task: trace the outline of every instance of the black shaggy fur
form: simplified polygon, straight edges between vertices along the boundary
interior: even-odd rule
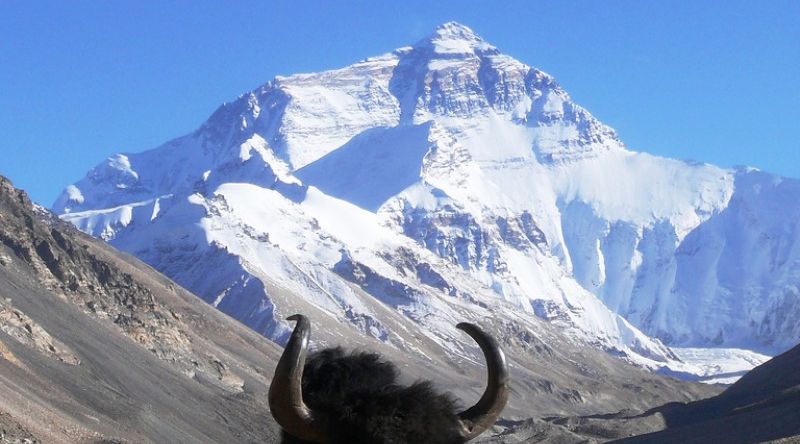
[[[451,395],[437,392],[430,382],[418,382],[408,386],[398,385],[399,372],[395,365],[372,353],[358,352],[347,353],[340,347],[323,350],[312,354],[305,365],[302,382],[303,400],[315,414],[334,444],[344,443],[355,444],[453,444],[462,442],[457,432],[458,420],[456,403]],[[282,442],[290,444],[303,442],[284,433]]]

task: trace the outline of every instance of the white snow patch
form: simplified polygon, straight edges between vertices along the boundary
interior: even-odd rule
[[[701,382],[709,383],[732,384],[752,369],[768,361],[772,357],[748,350],[733,348],[681,348],[673,347],[672,350],[686,363],[699,369],[695,374]]]

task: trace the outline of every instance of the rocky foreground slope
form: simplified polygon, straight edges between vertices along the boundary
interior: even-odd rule
[[[27,196],[0,176],[0,441],[30,440],[44,442],[274,442],[278,431],[266,407],[266,389],[281,348],[181,288],[143,263],[78,230],[28,200]],[[517,421],[533,415],[596,413],[630,406],[646,409],[668,401],[697,399],[716,393],[717,388],[656,376],[591,348],[577,346],[544,321],[534,331],[504,329],[489,319],[481,323],[497,334],[510,359],[513,382],[511,399],[503,421]],[[426,377],[453,391],[467,404],[477,400],[485,378],[477,350],[467,349],[469,361],[455,356],[433,341],[411,334],[405,339],[426,357],[401,353],[377,339],[367,340],[347,329],[325,321],[315,308],[299,304],[314,321],[313,345],[340,343],[381,351],[400,364],[407,379]],[[385,317],[394,329],[413,332],[402,315]],[[282,298],[302,301],[298,296],[284,292]]]
[[[0,417],[1,441],[64,442],[270,442],[278,435],[266,408],[266,394],[272,369],[280,348],[211,307],[198,302],[197,298],[139,261],[73,229],[42,208],[34,207],[25,195],[0,176]]]
[[[606,414],[576,417],[533,418],[508,424],[508,429],[498,436],[487,439],[487,442],[502,444],[545,442],[567,444],[609,442],[652,444],[689,443],[800,443],[800,345],[754,369],[718,396],[690,403],[671,403],[645,411],[628,410]]]
[[[666,430],[624,441],[633,443],[708,442],[763,442],[787,438],[785,442],[800,442],[800,345],[752,370],[719,396],[687,404],[670,404],[651,410],[648,415],[661,414],[666,422]]]

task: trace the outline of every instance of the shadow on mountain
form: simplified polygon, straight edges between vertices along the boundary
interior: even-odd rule
[[[506,430],[495,436],[478,442],[495,444],[538,443],[580,444],[608,442],[633,443],[723,443],[800,442],[800,344],[791,350],[754,369],[719,395],[703,400],[687,403],[668,403],[641,413],[634,410],[624,410],[616,413],[580,416],[564,416],[538,417],[515,421],[506,420],[499,425]]]
[[[635,437],[621,441],[626,443],[699,442],[754,443],[775,440],[800,435],[800,345],[754,369],[720,395],[708,399],[686,404],[672,403],[649,411],[645,415],[663,414],[667,429],[659,432]]]
[[[430,123],[419,125],[409,125],[387,128],[373,128],[358,134],[343,146],[297,171],[295,175],[302,180],[304,184],[314,186],[327,194],[350,202],[369,211],[375,211],[388,199],[402,191],[419,180],[421,161],[432,145],[428,140]]]

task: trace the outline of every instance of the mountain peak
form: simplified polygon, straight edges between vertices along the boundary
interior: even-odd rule
[[[468,27],[462,24],[452,21],[441,24],[437,27],[432,34],[420,41],[416,46],[419,47],[431,47],[436,53],[445,54],[461,54],[474,53],[478,51],[494,50],[495,48],[486,42]]]
[[[448,39],[469,40],[482,40],[482,38],[475,34],[472,29],[464,25],[454,21],[450,21],[437,26],[434,32],[430,37],[431,40],[441,39],[444,40]]]

